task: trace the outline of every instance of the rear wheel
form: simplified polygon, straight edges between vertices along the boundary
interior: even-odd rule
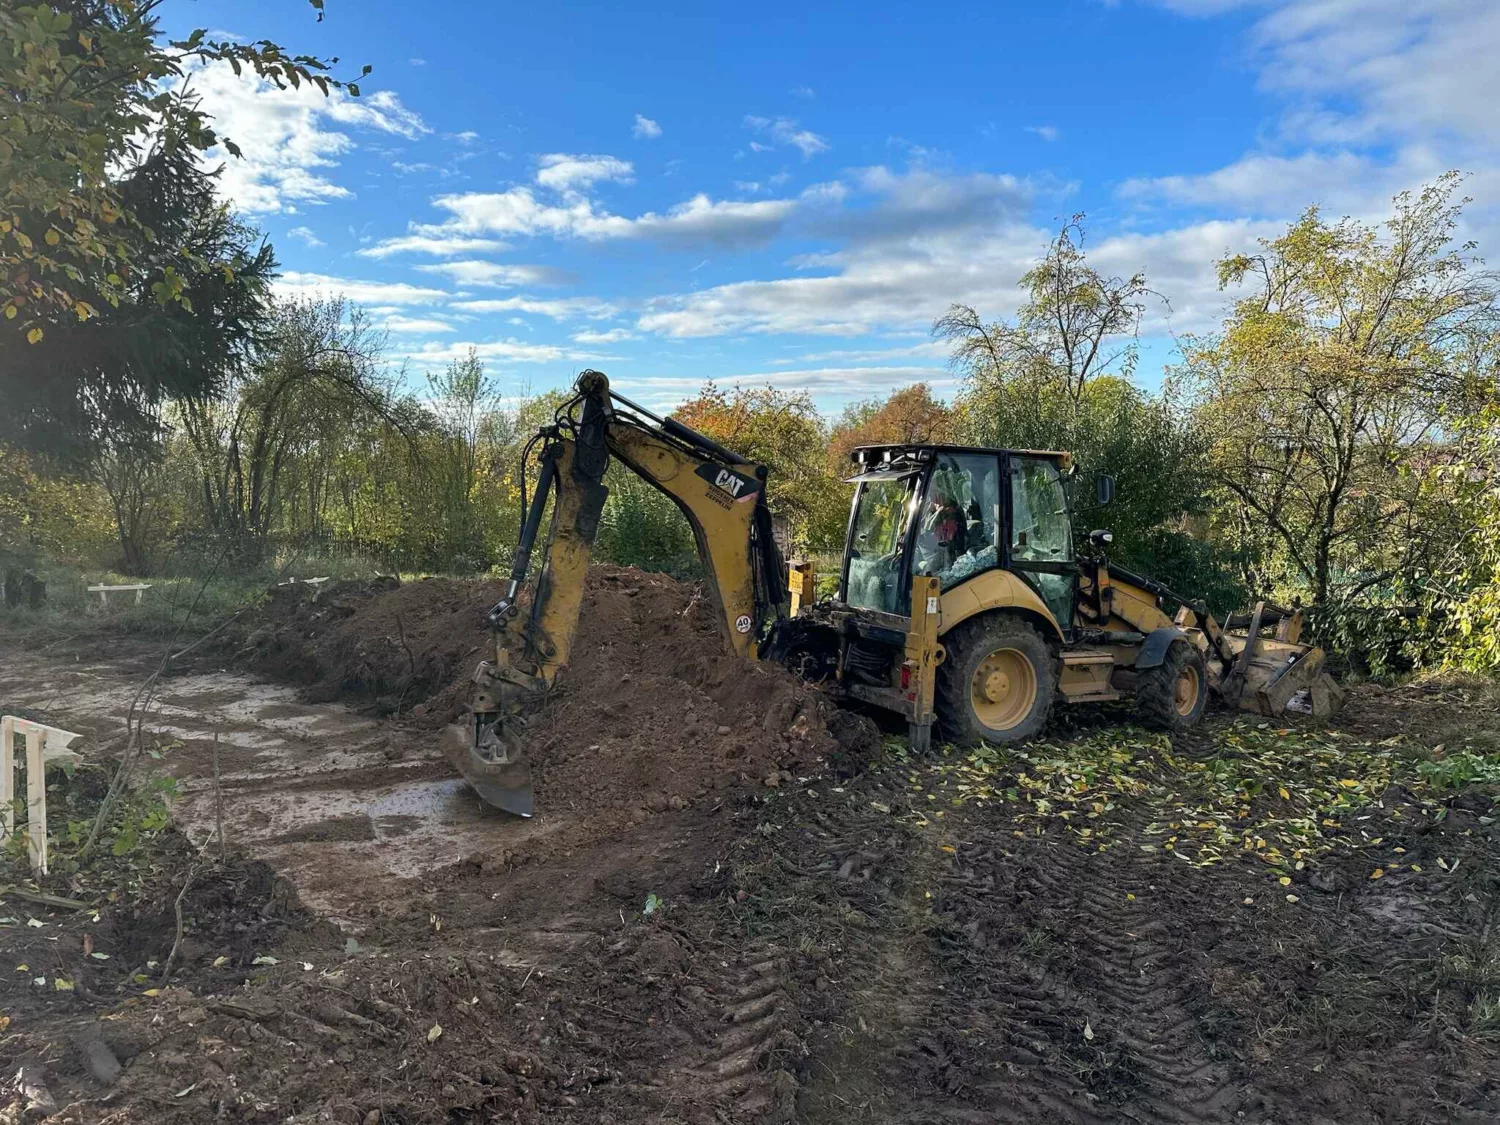
[[[943,639],[948,655],[938,670],[937,699],[940,721],[949,740],[967,745],[982,741],[999,744],[1020,742],[1039,733],[1044,726],[1056,691],[1056,660],[1042,637],[1030,624],[1013,616],[993,615],[961,624]]]
[[[1137,673],[1135,699],[1137,716],[1144,725],[1168,731],[1188,729],[1201,720],[1207,701],[1207,674],[1204,655],[1187,641],[1179,640],[1172,643],[1161,665]]]

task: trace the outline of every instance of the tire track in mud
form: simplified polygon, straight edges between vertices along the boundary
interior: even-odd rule
[[[1147,1125],[1232,1121],[1246,1101],[1225,1061],[1214,1057],[1195,1012],[1192,936],[1180,929],[1152,884],[1186,872],[1165,869],[1163,853],[1143,851],[1149,808],[1116,813],[1113,841],[1103,853],[1081,847],[1055,833],[1015,839],[1016,824],[1001,811],[964,809],[871,848],[871,838],[891,834],[891,818],[873,819],[851,807],[821,842],[832,858],[832,885],[873,920],[844,956],[843,1011],[824,1013],[824,1024],[839,1029],[818,1039],[816,1061],[807,1069],[809,1121],[842,1120],[857,1106],[860,1120],[1084,1125],[1125,1120]]]
[[[1191,996],[1193,936],[1174,926],[1154,883],[1183,874],[1163,869],[1170,860],[1143,834],[1152,810],[1137,807],[1115,826],[1117,835],[1102,853],[1064,841],[1037,842],[1047,849],[1047,859],[1022,865],[1017,876],[1018,887],[1057,903],[1059,911],[1073,923],[1066,935],[1073,961],[1061,979],[1046,978],[1049,1000],[1083,1014],[1092,1038],[1079,1034],[1085,1049],[1074,1051],[1074,1058],[1093,1050],[1105,1067],[1103,1086],[1128,1087],[1128,1099],[1115,1107],[1119,1117],[1144,1123],[1231,1121],[1244,1100],[1224,1062],[1214,1057],[1201,1035]]]
[[[717,1028],[703,1034],[694,1049],[672,1063],[675,1081],[692,1083],[698,1101],[729,1108],[735,1119],[783,1121],[793,1120],[797,1084],[789,1072],[775,1065],[775,1055],[796,1052],[801,1044],[791,1027],[796,1011],[789,994],[786,960],[769,951],[749,951],[726,969],[715,990]]]

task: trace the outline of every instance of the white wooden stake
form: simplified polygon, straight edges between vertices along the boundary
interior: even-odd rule
[[[27,838],[33,871],[47,874],[47,859],[46,786],[44,753],[45,731],[30,723],[26,732],[26,751],[28,806]]]
[[[8,840],[13,827],[15,783],[14,740],[14,719],[10,716],[4,716],[0,721],[0,840]]]

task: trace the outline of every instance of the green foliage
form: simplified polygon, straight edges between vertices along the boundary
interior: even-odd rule
[[[173,44],[161,41],[154,4],[128,0],[59,0],[49,3],[0,6],[0,88],[5,89],[8,111],[0,121],[0,306],[23,340],[34,345],[65,320],[86,321],[128,299],[128,289],[144,286],[159,306],[191,307],[197,295],[176,266],[150,261],[146,249],[159,237],[149,216],[136,208],[125,183],[148,151],[178,162],[223,142],[231,153],[239,152],[231,140],[219,137],[195,98],[170,86],[192,66],[225,61],[238,73],[245,67],[279,86],[307,81],[326,93],[338,86],[357,96],[357,86],[329,78],[324,60],[286,53],[270,41],[251,43],[210,40],[202,29]]]
[[[1500,299],[1469,246],[1453,244],[1464,201],[1453,198],[1461,178],[1451,172],[1420,192],[1397,196],[1392,217],[1379,229],[1348,219],[1330,224],[1312,207],[1279,238],[1264,241],[1257,255],[1231,255],[1220,263],[1221,284],[1250,286],[1217,337],[1189,344],[1186,369],[1199,381],[1201,425],[1215,437],[1211,463],[1222,491],[1218,527],[1252,559],[1248,578],[1256,589],[1315,602],[1355,597],[1388,583],[1441,569],[1465,533],[1444,480],[1427,470],[1451,458],[1447,416],[1471,399],[1477,375],[1493,362],[1493,341],[1500,328]]]
[[[1242,560],[1233,545],[1201,539],[1177,529],[1158,526],[1133,537],[1128,555],[1112,551],[1110,557],[1120,557],[1130,568],[1151,577],[1189,598],[1204,600],[1215,615],[1221,619],[1250,600],[1250,593],[1241,579]],[[1104,509],[1103,518],[1109,523],[1111,509]]]
[[[1443,622],[1441,660],[1449,667],[1493,674],[1500,671],[1500,471],[1500,400],[1494,380],[1481,381],[1477,407],[1453,420],[1455,454],[1449,464],[1433,469],[1448,480],[1463,531],[1455,550],[1427,584],[1429,612]],[[1500,349],[1500,334],[1490,343]]]
[[[956,304],[934,326],[934,334],[952,344],[952,362],[966,378],[954,412],[958,440],[984,446],[1057,449],[1072,452],[1081,471],[1072,490],[1075,528],[1081,533],[1104,527],[1115,534],[1110,556],[1195,596],[1209,596],[1213,605],[1237,605],[1242,588],[1230,573],[1231,553],[1192,546],[1185,533],[1188,522],[1208,510],[1207,483],[1201,466],[1210,441],[1189,415],[1176,385],[1169,380],[1158,396],[1145,393],[1131,381],[1136,359],[1135,333],[1150,289],[1141,273],[1126,279],[1105,277],[1089,265],[1083,250],[1082,216],[1074,216],[1020,283],[1028,294],[1014,322],[986,323],[974,309]],[[1103,474],[1116,478],[1115,500],[1104,509],[1095,503],[1094,480]]]
[[[1076,214],[1061,229],[1038,262],[1018,280],[1027,295],[1013,323],[1002,321],[986,324],[972,307],[954,304],[934,325],[934,334],[953,343],[953,362],[968,373],[984,372],[1027,386],[1048,386],[1077,404],[1092,380],[1112,375],[1129,383],[1137,361],[1136,335],[1150,290],[1141,272],[1127,279],[1105,276],[1089,265],[1084,250],[1083,214]]]
[[[1216,597],[1236,587],[1222,571],[1214,551],[1192,551],[1169,537],[1190,516],[1206,509],[1205,480],[1200,466],[1207,442],[1202,433],[1188,423],[1168,388],[1160,397],[1151,397],[1118,376],[1103,376],[1090,382],[1075,401],[1061,382],[981,368],[972,372],[957,407],[960,439],[973,444],[1020,448],[1048,448],[1072,451],[1081,469],[1072,489],[1075,526],[1081,532],[1106,527],[1116,535],[1110,557],[1145,570],[1164,557],[1174,562],[1174,577],[1214,586]],[[1102,474],[1116,479],[1115,500],[1105,509],[1096,505],[1093,481]]]
[[[152,235],[133,251],[138,269],[123,276],[108,302],[96,297],[101,309],[82,322],[76,317],[61,318],[35,345],[23,341],[29,330],[21,317],[0,322],[0,347],[8,357],[0,367],[0,390],[9,405],[0,421],[0,439],[87,463],[151,445],[159,429],[161,404],[167,399],[218,394],[241,367],[264,324],[267,287],[275,265],[273,253],[254,230],[236,221],[215,198],[215,182],[185,154],[169,150],[153,153],[118,180],[115,189],[139,217],[150,220]],[[153,272],[169,271],[183,297],[163,307],[153,292]],[[86,276],[71,284],[75,293],[93,294],[94,279]]]
[[[1416,773],[1428,786],[1437,791],[1455,791],[1477,784],[1500,784],[1500,758],[1482,755],[1468,750],[1461,750],[1444,755],[1436,756],[1417,762]]]
[[[618,564],[667,573],[680,577],[695,577],[702,573],[690,525],[673,501],[633,473],[616,464],[611,464],[605,482],[610,492],[601,521],[596,547],[596,557]]]
[[[140,875],[151,867],[150,851],[169,826],[171,807],[181,794],[176,778],[164,774],[148,778],[122,795],[115,805],[101,838],[106,846],[90,858],[82,852],[99,807],[99,797],[108,785],[104,770],[91,766],[77,770],[51,771],[48,783],[49,824],[52,831],[48,865],[54,875],[78,877],[87,870],[89,882],[128,886],[139,881]],[[14,863],[25,862],[26,850],[22,833],[16,833],[7,845],[7,859]],[[149,753],[158,760],[166,746],[154,745]]]
[[[180,794],[175,779],[169,775],[154,778],[131,792],[117,803],[114,823],[106,831],[105,838],[108,842],[110,854],[116,858],[128,856],[139,848],[144,841],[166,829],[169,820],[170,804]]]

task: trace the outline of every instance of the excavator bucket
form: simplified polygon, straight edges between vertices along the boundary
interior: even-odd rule
[[[505,706],[504,680],[494,672],[495,665],[485,661],[477,667],[471,707],[462,720],[446,727],[443,747],[445,758],[455,767],[484,802],[507,813],[530,818],[534,809],[531,770],[521,750],[521,719]]]
[[[1266,609],[1263,604],[1257,606],[1244,633],[1226,631],[1223,635],[1231,654],[1227,669],[1219,684],[1219,694],[1224,700],[1244,710],[1275,718],[1290,710],[1304,712],[1322,719],[1342,708],[1344,692],[1326,671],[1326,654],[1321,648],[1299,643],[1302,622],[1300,611],[1281,619],[1270,636],[1264,626]]]

